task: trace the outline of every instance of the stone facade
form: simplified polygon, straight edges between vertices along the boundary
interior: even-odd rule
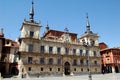
[[[28,21],[24,21],[22,25],[21,32],[21,36],[19,39],[20,43],[19,52],[20,57],[19,66],[19,76],[25,77],[32,76],[36,76],[55,75],[71,75],[84,74],[88,73],[88,56],[90,56],[90,69],[92,73],[99,73],[101,72],[100,59],[99,49],[98,40],[98,35],[93,33],[86,33],[81,36],[79,40],[77,37],[77,34],[64,31],[50,30],[46,31],[42,37],[39,37],[40,29],[40,24],[38,23]],[[94,45],[92,46],[90,46],[89,50],[86,49],[82,41],[83,39],[89,43],[90,44],[92,39],[93,42],[94,40]]]
[[[100,60],[99,45],[98,38],[99,36],[91,31],[90,30],[90,26],[87,15],[87,25],[86,27],[87,29],[83,35],[82,34],[80,38],[77,38],[77,35],[78,34],[69,32],[67,28],[65,28],[65,31],[53,30],[49,29],[49,28],[48,24],[46,27],[46,31],[40,38],[40,32],[41,24],[34,21],[34,15],[33,2],[32,4],[32,8],[30,12],[30,19],[28,20],[24,20],[24,21],[21,28],[21,35],[19,39],[19,41],[20,45],[18,55],[19,53],[19,63],[18,67],[19,69],[19,73],[18,77],[22,77],[22,78],[26,77],[30,77],[34,76],[39,77],[39,76],[56,75],[73,75],[84,74],[88,73],[88,72],[90,69],[91,73],[100,73],[101,71]],[[90,68],[87,67],[90,66]]]

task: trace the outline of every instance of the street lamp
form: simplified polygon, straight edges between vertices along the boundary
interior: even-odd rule
[[[88,68],[88,77],[89,79],[87,80],[92,80],[92,77],[90,69],[90,57],[89,50],[93,45],[94,47],[94,41],[92,40],[91,39],[88,43],[88,38],[86,42],[84,38],[82,41],[83,45],[84,46],[87,51],[88,49],[88,56],[87,54],[88,64],[87,62]]]

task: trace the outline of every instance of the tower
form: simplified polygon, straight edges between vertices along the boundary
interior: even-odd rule
[[[86,18],[87,19],[86,24],[86,30],[84,34],[82,36],[81,34],[80,41],[82,44],[84,48],[85,52],[84,56],[85,55],[87,55],[86,58],[87,56],[86,61],[87,59],[88,68],[87,66],[89,74],[89,78],[91,79],[91,73],[94,71],[99,71],[100,73],[100,66],[95,66],[98,65],[100,65],[100,61],[101,57],[100,59],[99,47],[98,38],[99,38],[98,34],[94,33],[90,30],[90,25],[88,17],[88,14]],[[94,63],[95,65],[93,65]],[[93,69],[94,68],[96,69]]]
[[[86,17],[86,30],[84,34],[82,36],[81,34],[80,41],[81,43],[83,40],[88,43],[93,43],[95,45],[93,46],[98,46],[99,45],[98,40],[99,37],[98,34],[94,33],[90,30],[90,25],[88,15]]]
[[[20,45],[19,49],[19,53],[20,57],[19,58],[20,60],[18,68],[19,68],[19,75],[20,77],[24,77],[27,76],[27,72],[25,72],[25,67],[23,66],[27,63],[24,63],[29,60],[28,57],[30,56],[29,53],[33,53],[31,55],[31,56],[35,54],[33,54],[35,51],[37,53],[39,49],[39,44],[38,44],[40,40],[40,26],[41,28],[40,23],[35,22],[34,17],[34,4],[32,0],[32,4],[29,15],[30,15],[30,18],[28,20],[24,20],[24,23],[23,21],[22,26],[20,30],[21,30],[21,35],[19,39]]]

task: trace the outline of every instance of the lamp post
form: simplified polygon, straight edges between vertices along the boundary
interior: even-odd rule
[[[88,38],[86,42],[84,39],[82,40],[83,46],[84,46],[86,50],[88,50],[87,58],[88,60],[87,66],[88,64],[88,77],[89,79],[87,80],[92,80],[92,77],[90,69],[90,57],[89,50],[93,45],[94,47],[94,41],[89,41],[88,43]]]

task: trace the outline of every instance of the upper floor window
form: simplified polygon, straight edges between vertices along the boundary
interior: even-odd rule
[[[53,58],[49,58],[49,63],[47,64],[53,64]]]
[[[90,51],[86,50],[86,55],[87,57],[89,53],[88,52]]]
[[[34,32],[32,31],[30,31],[30,38],[33,38],[34,34]]]
[[[62,64],[61,63],[61,59],[58,59],[58,65]]]
[[[43,57],[41,58],[40,59],[40,64],[44,64],[44,57]]]
[[[44,53],[44,46],[41,46],[40,49],[41,52]]]
[[[33,45],[31,43],[28,47],[28,51],[31,52],[33,51]]]
[[[14,54],[14,58],[13,61],[16,62],[17,61],[17,57],[19,56],[15,55]]]
[[[73,55],[77,54],[76,53],[76,49],[73,49]]]
[[[73,65],[77,65],[77,60],[75,58],[73,61]]]
[[[69,54],[69,48],[65,48],[65,53],[68,54]]]
[[[87,66],[89,64],[87,59],[86,62]]]
[[[31,67],[28,67],[28,71],[31,71]]]
[[[28,63],[32,64],[33,58],[32,57],[28,57]]]
[[[94,61],[94,64],[97,65],[97,61]]]
[[[97,55],[96,56],[96,51],[93,51],[94,56],[96,57]]]
[[[80,50],[80,55],[84,54],[83,53],[83,50]]]
[[[53,53],[53,47],[49,47],[49,53]]]
[[[57,53],[60,54],[61,48],[59,47],[57,47]]]
[[[84,60],[82,60],[84,59],[80,60],[80,64],[83,65],[84,64]]]

